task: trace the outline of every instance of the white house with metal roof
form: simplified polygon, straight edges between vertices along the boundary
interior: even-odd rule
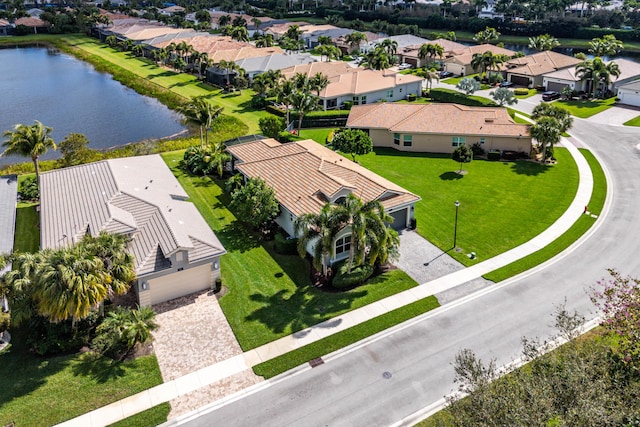
[[[626,84],[619,86],[617,95],[621,104],[633,106],[640,107],[640,79]]]
[[[102,232],[127,234],[130,238],[129,251],[133,254],[137,281],[135,285],[140,305],[152,305],[209,288],[220,274],[220,258],[226,251],[216,236],[192,203],[187,201],[188,196],[159,155],[151,155],[107,160],[48,172],[41,175],[41,248],[59,248],[75,244],[87,234],[95,236]]]
[[[313,56],[308,53],[301,53],[297,54],[275,54],[259,57],[246,58],[236,61],[236,63],[240,68],[244,69],[247,76],[252,79],[257,75],[270,70],[281,70],[298,65],[318,62],[318,58]]]

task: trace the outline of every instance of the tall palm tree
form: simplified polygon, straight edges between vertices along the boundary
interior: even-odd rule
[[[385,50],[389,56],[393,56],[397,54],[398,45],[397,41],[387,38],[381,42],[376,46],[379,46]]]
[[[299,116],[298,129],[298,134],[300,134],[301,126],[304,115],[311,111],[319,110],[319,97],[313,94],[306,90],[302,90],[294,93],[291,99],[291,105],[293,109],[297,111]]]
[[[604,63],[597,67],[597,79],[600,84],[603,88],[603,93],[607,91],[609,86],[611,82],[611,76],[614,76],[616,80],[620,75],[619,65],[613,61],[609,61],[608,63]],[[594,63],[595,63],[598,58],[594,58]]]
[[[482,77],[487,69],[488,65],[487,61],[487,57],[482,53],[474,53],[472,56],[471,62],[470,64],[474,71],[478,72]]]
[[[6,138],[2,145],[5,149],[0,156],[13,155],[18,155],[24,157],[30,157],[33,162],[38,186],[40,185],[39,161],[39,157],[44,154],[50,149],[54,150],[57,148],[53,139],[50,135],[53,129],[44,125],[40,122],[36,120],[33,125],[28,125],[18,124],[14,126],[13,130],[4,132],[3,135]]]
[[[347,272],[350,273],[352,268],[356,265],[362,264],[365,255],[367,230],[373,224],[384,225],[385,212],[381,202],[377,200],[373,200],[365,203],[358,197],[351,192],[346,198],[345,203],[336,208],[341,216],[345,219],[346,225],[351,229],[350,245]]]
[[[43,260],[42,252],[36,253],[21,253],[11,258],[12,270],[8,271],[1,280],[2,292],[9,302],[11,309],[11,316],[12,324],[18,326],[28,320],[35,314],[33,302],[33,292],[35,288],[34,278],[38,276],[36,273]]]
[[[382,70],[386,69],[390,67],[392,63],[392,59],[390,55],[384,48],[378,46],[367,53],[363,62],[364,65],[371,69],[376,70]]]
[[[554,37],[548,34],[544,34],[537,36],[529,38],[529,42],[528,47],[540,52],[541,51],[547,51],[551,50],[556,47],[560,46],[560,42]]]
[[[297,90],[295,83],[292,79],[282,81],[275,90],[276,94],[276,98],[277,102],[282,104],[285,106],[286,116],[286,124],[288,128],[290,121],[290,109],[293,95],[297,92],[298,88]]]
[[[337,235],[344,227],[344,220],[334,206],[327,202],[318,214],[309,213],[299,216],[294,223],[295,233],[299,237],[298,242],[298,252],[301,257],[305,257],[307,248],[310,244],[314,244],[313,249],[313,263],[316,270],[322,269],[323,276],[326,276],[328,272],[328,265],[329,261],[334,255],[334,241]]]
[[[432,62],[437,55],[441,59],[444,53],[444,48],[439,44],[425,43],[420,46],[418,53],[418,58],[427,60],[425,66]]]
[[[222,60],[218,63],[218,68],[219,68],[226,71],[226,85],[230,87],[230,74],[235,71],[239,71],[241,66],[237,65],[234,61],[230,61]]]
[[[320,94],[320,91],[328,86],[329,82],[328,78],[324,73],[318,72],[311,77],[308,82],[309,89],[316,91],[316,94],[319,98]]]
[[[247,28],[243,26],[233,26],[229,31],[229,36],[236,41],[247,42],[249,41],[249,36]]]
[[[276,43],[272,34],[262,34],[257,37],[255,44],[257,48],[271,47]]]
[[[533,110],[531,116],[532,119],[537,121],[544,117],[554,117],[558,122],[560,133],[566,133],[572,126],[573,122],[573,118],[568,110],[554,103],[539,103]]]
[[[136,276],[134,268],[134,259],[128,250],[129,237],[122,234],[116,234],[104,232],[100,232],[98,236],[85,235],[80,244],[82,250],[93,256],[98,257],[103,263],[108,285],[108,298],[126,293],[129,289],[131,283],[135,280]]]
[[[532,125],[530,129],[530,135],[542,146],[543,152],[542,160],[545,161],[546,157],[547,145],[553,150],[553,146],[559,142],[561,137],[561,125],[556,118],[547,116],[545,116],[538,120],[536,124]]]
[[[196,97],[189,103],[181,107],[179,111],[184,115],[187,122],[199,126],[200,132],[200,142],[201,148],[208,144],[208,131],[212,124],[214,119],[222,112],[223,108],[219,106],[211,104],[203,97]]]
[[[196,67],[197,65],[199,79],[203,78],[202,77],[202,72],[203,70],[209,62],[209,57],[207,52],[200,52],[202,53],[197,53],[196,60]]]
[[[355,31],[346,35],[344,39],[349,47],[349,51],[350,53],[358,49],[359,49],[361,43],[367,41],[366,35],[361,32]]]
[[[223,15],[218,18],[218,23],[219,27],[223,27],[229,25],[231,22],[231,16],[229,15]]]

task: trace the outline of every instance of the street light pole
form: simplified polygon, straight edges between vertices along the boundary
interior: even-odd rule
[[[454,241],[453,245],[454,251],[457,247],[457,235],[458,215],[458,211],[460,204],[461,203],[457,200],[456,199],[455,206],[456,210],[455,211],[455,216],[454,235]]]

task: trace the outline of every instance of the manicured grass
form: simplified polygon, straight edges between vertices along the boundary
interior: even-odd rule
[[[363,339],[438,307],[439,303],[433,295],[426,298],[394,310],[318,341],[295,350],[255,366],[253,371],[258,375],[263,376],[267,379],[314,359],[345,347]]]
[[[169,403],[163,403],[152,408],[110,425],[110,427],[141,427],[156,426],[166,422],[171,408]]]
[[[35,252],[39,250],[40,237],[39,218],[39,214],[36,210],[38,204],[32,203],[19,203],[16,212],[16,221],[14,247],[14,252]]]
[[[575,194],[578,182],[578,172],[574,161],[565,149],[556,148],[558,163],[555,167],[528,161],[506,162],[493,162],[477,160],[464,165],[467,175],[457,175],[458,164],[452,161],[448,155],[413,153],[402,153],[392,149],[377,149],[372,153],[356,158],[360,164],[420,196],[422,200],[416,204],[415,213],[419,233],[444,251],[452,249],[455,214],[454,201],[460,201],[457,241],[458,246],[464,250],[460,253],[449,252],[466,266],[492,257],[529,240],[540,233],[556,220],[570,204]],[[477,260],[471,260],[465,255],[472,251],[477,253]]]
[[[317,142],[324,145],[327,137],[329,133],[336,128],[311,128],[307,129],[302,129],[300,133],[300,139],[312,139]]]
[[[401,271],[394,270],[377,277],[368,284],[353,290],[339,293],[326,293],[310,285],[310,264],[296,255],[282,255],[274,253],[273,242],[261,242],[242,225],[227,208],[229,198],[222,190],[223,183],[204,177],[195,177],[185,174],[178,166],[182,156],[181,152],[163,154],[164,159],[171,168],[181,184],[210,226],[215,232],[228,252],[221,263],[223,284],[229,290],[220,300],[221,306],[242,348],[248,350],[393,294],[413,287],[418,284]]]
[[[226,94],[221,90],[207,84],[198,81],[197,76],[184,73],[179,73],[169,69],[161,68],[148,59],[134,57],[126,52],[121,52],[113,49],[95,39],[80,35],[66,35],[59,39],[74,48],[89,54],[89,58],[82,58],[93,62],[91,56],[97,57],[147,80],[184,98],[188,99],[198,96],[205,96],[214,103],[224,107],[224,114],[231,115],[237,115],[248,126],[250,134],[259,132],[258,122],[261,117],[265,117],[269,115],[266,111],[253,109],[250,104],[253,94],[252,90]]]
[[[615,97],[602,100],[581,100],[569,101],[561,100],[555,101],[557,105],[559,105],[567,109],[574,116],[581,118],[588,118],[609,108],[615,104]]]
[[[2,383],[0,390],[0,424],[4,425],[12,421],[18,426],[49,426],[62,422],[162,383],[162,379],[155,356],[147,356],[121,363],[115,363],[107,359],[95,359],[88,354],[41,358],[30,353],[21,339],[20,329],[13,329],[12,347],[5,353],[0,356],[0,376]]]
[[[625,126],[629,126],[640,127],[640,116],[638,116],[628,121],[623,124]]]
[[[524,95],[515,95],[516,98],[521,99],[525,99],[537,94],[538,93],[536,89],[528,89],[528,94]]]
[[[575,242],[581,236],[595,223],[596,219],[586,215],[583,215],[560,237],[544,248],[518,261],[503,267],[484,276],[487,279],[495,282],[499,282],[536,266],[542,263],[558,254]],[[593,174],[594,180],[594,186],[588,206],[591,213],[599,215],[604,205],[606,194],[607,185],[605,176],[601,166],[590,151],[585,149],[580,150],[588,162]]]

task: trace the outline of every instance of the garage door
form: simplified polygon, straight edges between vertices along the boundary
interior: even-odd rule
[[[552,91],[561,92],[564,88],[570,86],[567,84],[565,84],[557,82],[548,82],[546,90],[548,91]]]
[[[510,80],[514,85],[528,87],[529,83],[530,83],[529,78],[521,76],[517,76],[511,75]]]
[[[621,91],[617,94],[620,98],[620,102],[627,105],[638,106],[640,106],[640,94],[636,93],[629,92],[623,91],[625,92]]]
[[[406,221],[407,213],[407,209],[402,209],[402,210],[394,212],[393,211],[390,215],[394,218],[392,225],[391,223],[391,227],[397,230],[401,230],[406,228],[407,224]]]
[[[204,265],[179,271],[159,278],[153,279],[148,281],[148,291],[150,294],[150,305],[156,304],[209,288],[211,285],[211,264]]]

